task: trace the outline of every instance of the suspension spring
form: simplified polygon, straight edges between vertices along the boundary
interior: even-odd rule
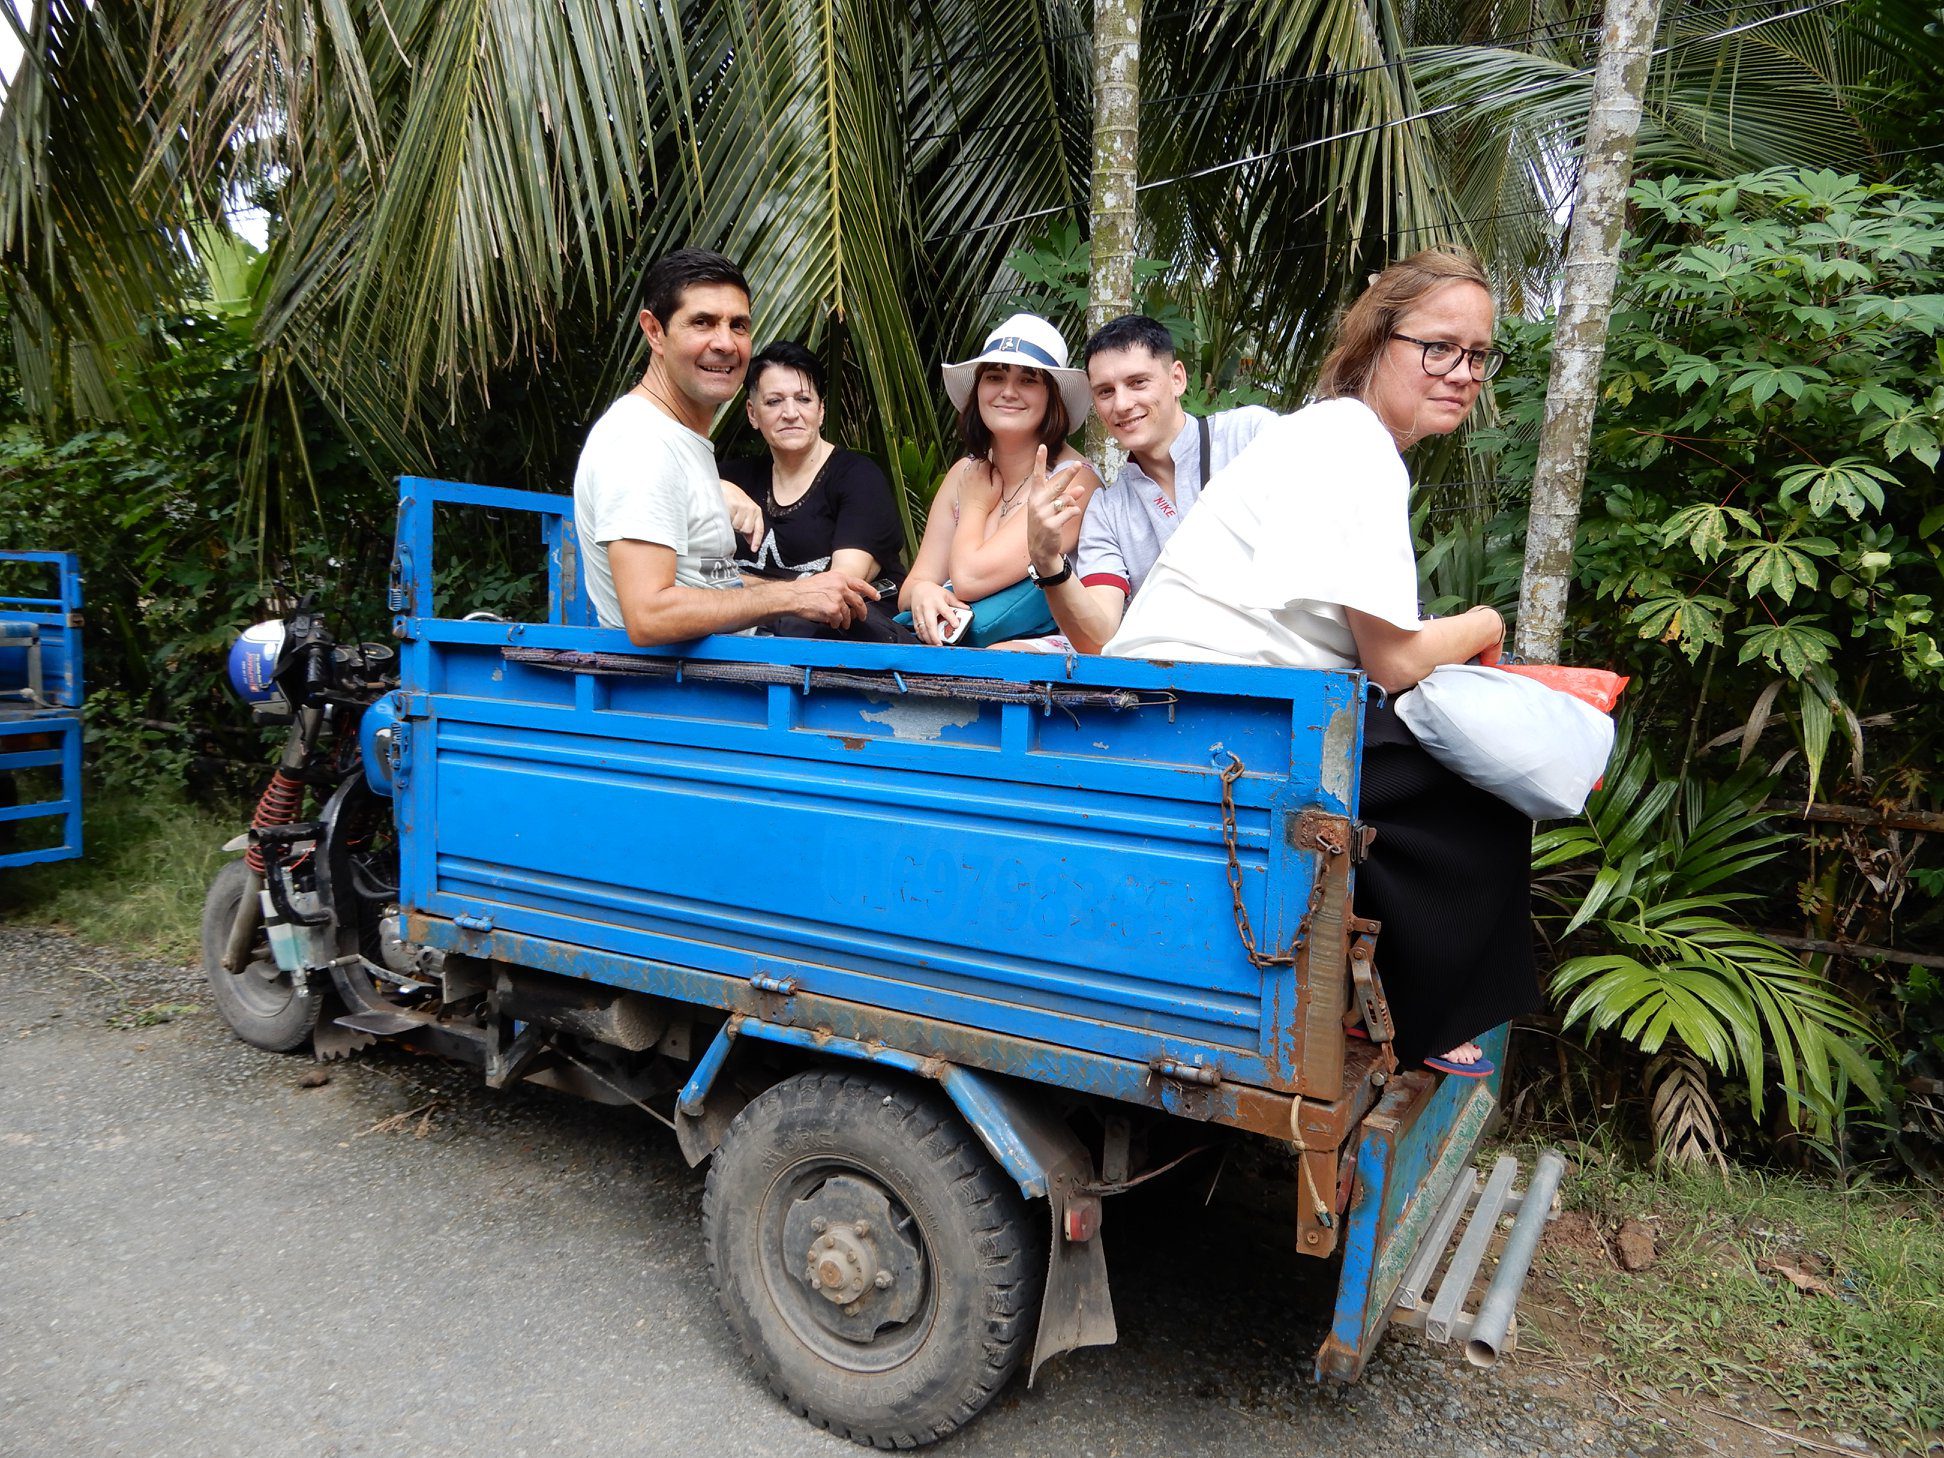
[[[286,826],[295,822],[302,808],[305,784],[278,768],[260,799],[250,828],[256,830]],[[265,863],[261,846],[252,842],[247,850],[245,859],[250,869],[260,877],[265,873]]]

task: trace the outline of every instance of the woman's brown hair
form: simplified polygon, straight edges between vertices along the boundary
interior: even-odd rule
[[[1059,447],[1073,429],[1061,390],[1053,379],[1042,371],[1030,370],[1031,374],[1044,381],[1047,388],[1047,402],[1038,438],[1048,449],[1050,461],[1057,456]],[[980,365],[974,377],[974,385],[959,416],[959,428],[969,453],[982,458],[987,456],[994,438],[980,415],[977,383],[991,370],[1007,366],[987,363]]]
[[[1335,341],[1323,363],[1314,393],[1317,400],[1361,396],[1373,377],[1377,361],[1403,315],[1428,295],[1453,282],[1473,283],[1490,293],[1490,284],[1480,259],[1469,250],[1447,246],[1424,249],[1385,268],[1341,316],[1335,328]]]

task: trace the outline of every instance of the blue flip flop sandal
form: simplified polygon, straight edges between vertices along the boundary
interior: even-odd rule
[[[1459,1063],[1440,1057],[1427,1057],[1422,1060],[1423,1066],[1453,1076],[1468,1078],[1486,1078],[1496,1071],[1495,1065],[1489,1060],[1481,1058],[1471,1063]]]

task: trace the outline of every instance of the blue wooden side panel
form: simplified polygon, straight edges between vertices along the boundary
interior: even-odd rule
[[[63,551],[0,551],[0,563],[20,563],[0,577],[0,693],[26,687],[30,647],[26,637],[14,634],[29,628],[38,645],[43,694],[47,707],[80,708],[84,695],[80,621],[82,597],[78,555]],[[10,702],[0,698],[0,712]]]
[[[407,764],[398,804],[405,906],[440,917],[488,918],[496,929],[735,978],[793,979],[803,991],[1121,1058],[1201,1062],[1242,1083],[1299,1090],[1295,972],[1251,965],[1237,935],[1222,829],[1220,771],[1235,755],[1247,770],[1234,789],[1243,896],[1260,946],[1286,948],[1308,910],[1313,856],[1288,843],[1288,819],[1306,806],[1344,814],[1354,805],[1361,680],[1352,675],[729,637],[669,650],[632,650],[620,632],[558,625],[583,612],[565,499],[407,479],[401,485],[399,603]],[[552,624],[461,623],[430,618],[430,508],[453,499],[551,511]],[[507,646],[621,653],[691,662],[790,665],[791,683],[771,684],[575,673],[505,659]],[[943,674],[1131,689],[1143,706],[1062,708],[899,693],[900,676]],[[869,688],[802,687],[804,667],[880,671]]]

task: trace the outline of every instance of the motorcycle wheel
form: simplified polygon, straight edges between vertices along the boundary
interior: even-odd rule
[[[267,931],[259,927],[245,966],[233,974],[222,966],[222,959],[249,874],[245,862],[239,859],[226,864],[214,878],[206,898],[201,927],[203,965],[220,1015],[242,1041],[270,1052],[291,1052],[310,1039],[324,1002],[322,990],[312,984],[299,992],[291,976],[277,966],[269,948]]]

